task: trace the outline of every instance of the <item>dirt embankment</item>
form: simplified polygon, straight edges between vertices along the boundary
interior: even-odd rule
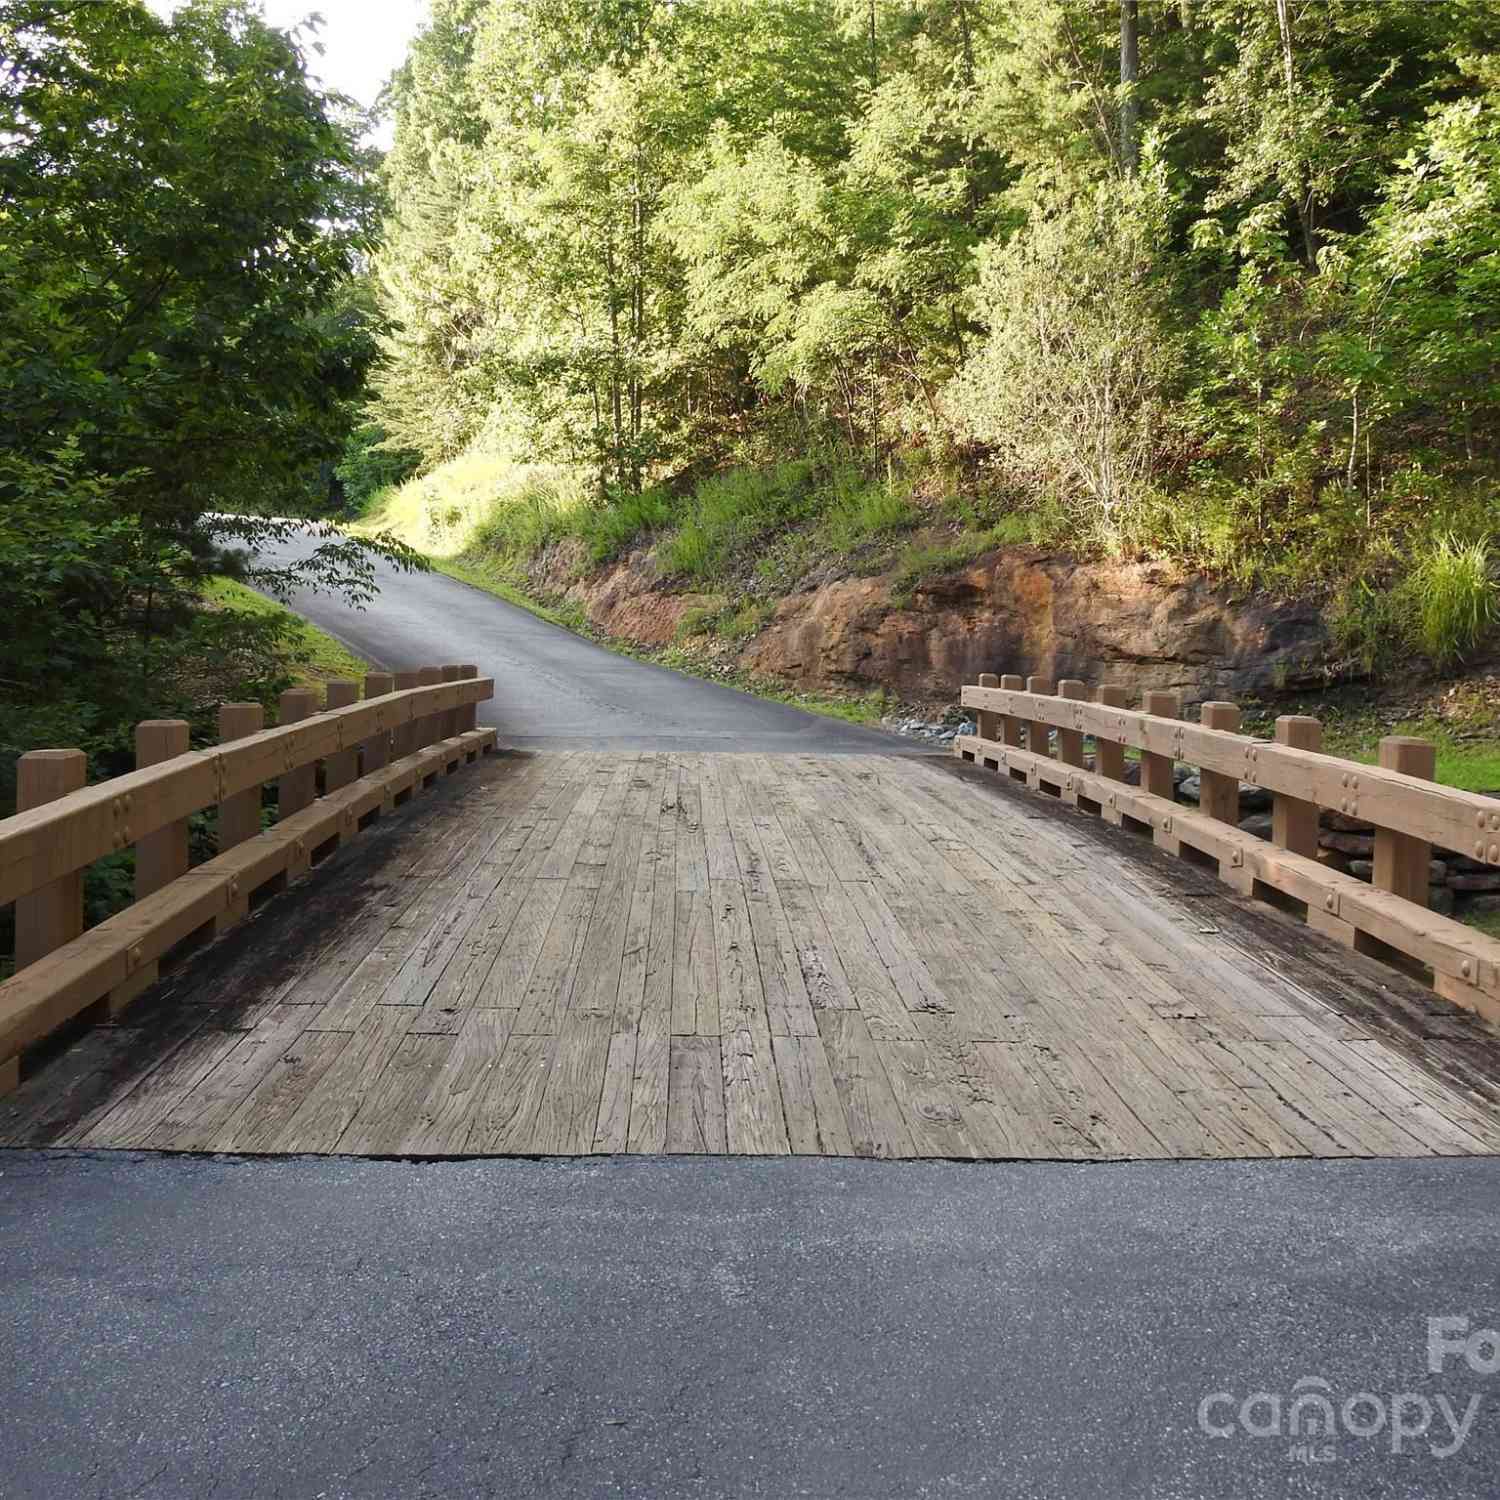
[[[1181,691],[1186,701],[1243,697],[1313,682],[1328,647],[1325,625],[1312,604],[1262,600],[1153,564],[1081,562],[1055,552],[1008,546],[896,597],[891,575],[841,578],[781,599],[765,628],[739,647],[739,666],[809,689],[866,691],[881,686],[908,701],[950,701],[982,672],[1035,674]],[[646,549],[581,578],[574,573],[576,553],[556,547],[537,566],[532,581],[550,595],[564,595],[584,608],[594,628],[615,637],[655,646],[672,641],[686,612],[725,598],[675,592]]]

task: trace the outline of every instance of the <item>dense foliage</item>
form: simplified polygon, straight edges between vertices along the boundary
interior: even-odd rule
[[[476,452],[577,477],[587,513],[567,523],[599,556],[645,528],[692,530],[694,482],[729,467],[764,471],[758,494],[776,493],[775,466],[812,459],[825,479],[852,461],[868,475],[902,473],[918,507],[943,495],[975,534],[1026,525],[1087,547],[1171,557],[1270,586],[1330,588],[1351,651],[1404,631],[1439,654],[1468,647],[1492,614],[1500,423],[1500,10],[1485,0],[664,0],[437,0],[395,88],[397,124],[377,282],[386,332],[371,418],[430,468]],[[555,533],[557,510],[531,490],[494,523],[509,540]],[[1429,581],[1441,574],[1458,603],[1445,625]],[[757,512],[802,526],[822,523],[767,501]],[[679,534],[666,555],[691,562],[693,545]]]
[[[317,512],[352,423],[375,344],[348,286],[375,202],[345,107],[308,83],[299,45],[240,0],[198,0],[164,23],[135,1],[0,0],[0,562],[10,607],[0,650],[0,759],[8,775],[15,752],[45,743],[85,745],[106,770],[136,720],[170,712],[200,719],[219,697],[270,694],[283,674],[284,621],[204,604],[203,585],[215,576],[243,576],[276,588],[304,578],[357,592],[369,589],[369,547],[331,534],[311,560],[281,568],[250,557],[249,548],[283,539],[288,528],[270,517]]]

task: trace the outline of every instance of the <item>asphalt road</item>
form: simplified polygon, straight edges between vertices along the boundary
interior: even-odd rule
[[[919,754],[925,747],[909,740],[759,698],[610,652],[529,612],[440,573],[406,574],[380,563],[381,592],[375,602],[362,611],[325,592],[302,591],[290,601],[293,607],[379,668],[397,670],[431,664],[471,663],[496,680],[496,699],[480,707],[479,721],[497,726],[502,744],[533,749],[588,745],[601,749],[725,749],[819,753],[888,751]],[[265,553],[274,562],[307,555],[315,544],[305,540]]]
[[[1500,1471],[1500,1374],[1481,1375],[1494,1344],[1465,1344],[1428,1370],[1428,1316],[1470,1317],[1474,1330],[1500,1325],[1496,1162],[1056,1165],[722,1159],[442,1162],[178,1159],[14,1153],[0,1158],[0,1369],[5,1370],[0,1494],[16,1497],[532,1497],[536,1496],[1019,1497],[1030,1500],[1299,1496],[1492,1497]],[[1340,1434],[1318,1462],[1292,1456],[1291,1401],[1305,1381],[1326,1381]],[[1440,1396],[1465,1433],[1455,1442]]]
[[[112,1497],[771,1497],[1016,1497],[1020,1500],[1201,1500],[1265,1496],[1480,1497],[1500,1491],[1500,1334],[1500,1160],[1145,1164],[890,1163],[805,1159],[641,1159],[433,1162],[165,1157],[0,1151],[0,1500]],[[841,750],[891,741],[619,658],[445,578],[397,578],[365,615],[310,598],[304,611],[383,664],[476,660],[502,689],[490,713],[512,743]],[[1332,1400],[1334,1433],[1293,1436],[1294,1399]]]

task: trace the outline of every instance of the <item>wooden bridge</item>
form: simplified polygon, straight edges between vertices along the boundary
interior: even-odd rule
[[[18,971],[0,987],[0,1145],[405,1155],[697,1152],[1080,1158],[1469,1154],[1500,1150],[1500,944],[1424,907],[1432,845],[1500,865],[1500,803],[1431,782],[1430,749],[1392,739],[1375,768],[1321,754],[1315,720],[1282,719],[1274,742],[1241,735],[1233,706],[1209,704],[1189,723],[1168,694],[1130,710],[1117,689],[992,677],[963,692],[979,723],[950,756],[502,752],[474,715],[494,685],[457,666],[333,685],[322,709],[305,693],[284,696],[278,728],[263,729],[255,705],[225,705],[220,745],[191,750],[182,722],[142,724],[136,772],[88,787],[81,752],[39,750],[21,760],[21,812],[0,825],[0,901],[15,902]],[[1336,872],[1316,857],[1319,807],[1377,825],[1373,883]],[[80,876],[92,861],[134,845],[136,903],[85,931]],[[1272,838],[1237,827],[1240,782],[1274,794]],[[1196,810],[1174,799],[1173,763],[1198,766],[1203,794]],[[217,850],[192,863],[189,820],[208,812]]]

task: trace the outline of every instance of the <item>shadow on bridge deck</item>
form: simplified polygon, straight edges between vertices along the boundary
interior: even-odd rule
[[[0,1108],[0,1143],[196,1151],[416,1155],[704,1152],[1063,1159],[1466,1154],[1500,1150],[1500,1038],[1415,983],[1244,900],[1127,834],[937,757],[549,752],[500,756],[381,824],[183,968],[122,1018],[57,1049]]]

